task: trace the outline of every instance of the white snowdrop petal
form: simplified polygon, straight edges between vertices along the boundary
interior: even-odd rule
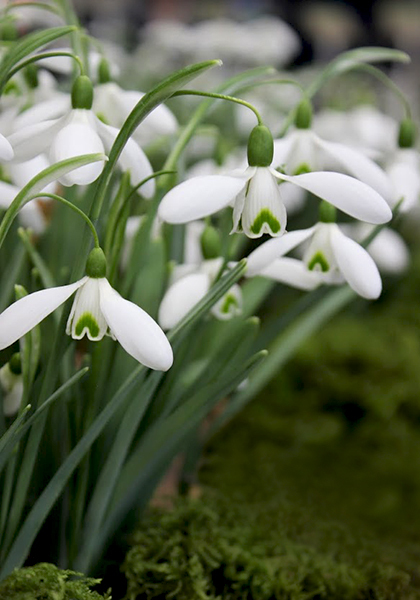
[[[14,152],[14,161],[20,163],[31,159],[47,151],[50,147],[56,135],[63,126],[63,119],[45,121],[20,129],[9,136],[9,141],[13,148]]]
[[[408,248],[403,239],[396,231],[384,227],[368,246],[367,250],[381,271],[385,273],[396,274],[403,272],[407,269],[410,261],[410,254]]]
[[[295,176],[288,176],[281,174],[280,178],[295,184],[334,205],[339,209],[353,217],[370,223],[381,224],[389,221],[392,217],[392,212],[385,200],[374,190],[366,184],[350,176],[333,172],[313,172]]]
[[[312,290],[319,286],[322,282],[317,272],[308,270],[302,261],[291,257],[282,257],[276,259],[261,271],[259,275],[269,278],[281,283],[303,290]]]
[[[9,417],[14,415],[19,411],[23,395],[23,380],[21,379],[20,381],[16,381],[15,385],[13,387],[8,393],[4,394],[3,403],[3,412],[6,417]]]
[[[241,217],[241,224],[244,232],[248,237],[253,238],[261,237],[265,233],[274,236],[281,236],[285,231],[287,216],[285,207],[281,199],[278,182],[269,168],[259,167],[249,181],[246,190],[245,201]]]
[[[210,278],[207,274],[201,273],[191,273],[175,281],[168,289],[165,294],[159,307],[158,322],[164,330],[168,330],[176,326],[187,313],[203,298],[210,288]]]
[[[71,102],[70,95],[54,92],[52,98],[39,103],[24,111],[15,119],[14,126],[15,131],[18,131],[23,128],[48,120],[54,120],[63,116],[71,110]]]
[[[108,328],[106,321],[100,309],[100,278],[87,278],[86,283],[77,291],[67,323],[66,329],[66,333],[74,339],[81,339],[86,335],[91,341],[98,341],[102,339],[106,333]]]
[[[42,154],[30,160],[20,163],[13,163],[7,166],[11,179],[16,186],[23,188],[31,179],[50,166],[49,162],[44,154]],[[42,191],[49,193],[53,193],[56,188],[56,182],[53,182],[46,186]]]
[[[380,275],[377,267],[374,261],[367,251],[356,242],[343,234],[338,227],[334,227],[331,231],[330,239],[333,252],[339,269],[351,288],[359,295],[367,299],[375,299],[379,297],[382,289],[382,284]]]
[[[38,291],[22,298],[14,303],[0,314],[0,350],[4,349],[22,337],[68,299],[76,290],[84,284],[87,278],[85,277],[80,280],[72,284]]]
[[[408,212],[418,205],[420,200],[420,175],[419,168],[416,168],[412,165],[401,161],[395,163],[389,167],[388,172],[393,188],[393,204],[395,204],[402,199],[401,210],[403,212]]]
[[[284,137],[280,139],[274,140],[273,145],[274,150],[273,155],[272,165],[275,169],[283,166],[287,164],[292,147],[293,142],[294,140],[293,133]]]
[[[53,164],[67,159],[86,154],[104,153],[104,147],[100,138],[96,132],[88,123],[80,122],[73,120],[68,125],[64,126],[61,130],[55,137],[49,153],[50,160]],[[98,161],[75,169],[58,180],[65,186],[78,185],[86,185],[91,183],[97,179],[103,169],[104,161]]]
[[[246,185],[248,174],[242,178],[223,175],[214,175],[198,177],[188,180],[176,186],[165,195],[160,204],[158,214],[163,221],[174,224],[186,223],[212,214],[226,207]]]
[[[9,141],[1,134],[0,135],[0,160],[4,161],[8,161],[12,160],[14,156],[14,152],[12,147]]]
[[[359,151],[353,149],[343,144],[325,141],[317,138],[316,142],[334,161],[338,161],[348,173],[371,187],[379,193],[385,200],[390,200],[391,188],[391,184],[389,179],[385,172],[372,160]]]
[[[261,245],[248,256],[247,261],[247,267],[246,276],[251,277],[260,274],[261,270],[265,269],[271,262],[285,254],[310,237],[314,231],[315,227],[285,233],[282,237],[269,240]]]
[[[143,310],[133,303],[123,298],[114,290],[106,279],[100,279],[100,307],[110,329],[112,333],[127,353],[149,368],[157,370],[166,371],[173,365],[173,353],[170,343],[159,325]]]
[[[234,317],[238,316],[242,313],[243,303],[242,291],[240,285],[235,284],[212,306],[211,312],[218,320],[229,320]]]
[[[125,145],[118,160],[118,163],[123,171],[129,171],[131,176],[131,183],[134,187],[143,180],[153,174],[153,169],[147,157],[144,152],[134,140],[130,138]],[[117,128],[106,125],[95,117],[95,123],[99,134],[104,144],[106,151],[108,154],[119,132]],[[151,198],[154,194],[155,190],[155,180],[151,179],[140,188],[141,194],[147,198]]]
[[[7,209],[10,205],[13,200],[20,191],[21,190],[17,187],[4,181],[0,181],[0,209]]]

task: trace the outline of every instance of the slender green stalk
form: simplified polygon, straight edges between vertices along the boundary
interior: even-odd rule
[[[195,90],[181,90],[174,93],[173,97],[188,95],[206,97],[210,98],[223,100],[228,101],[244,106],[252,111],[255,115],[258,121],[258,125],[262,125],[263,123],[261,116],[257,109],[250,103],[242,99],[241,99],[227,95],[211,92],[207,92]]]
[[[96,248],[99,248],[100,246],[98,235],[95,227],[92,222],[86,214],[79,208],[75,204],[56,194],[43,192],[42,194],[38,194],[30,199],[33,200],[39,198],[50,198],[59,202],[71,209],[82,218],[83,218],[90,230],[94,239],[94,244]]]
[[[15,68],[11,69],[5,79],[6,83],[8,81],[21,70],[29,65],[39,61],[47,58],[58,57],[68,57],[73,59],[77,64],[79,68],[81,76],[84,74],[84,68],[82,63],[79,57],[69,52],[61,51],[52,51],[38,54],[30,57],[23,61],[18,64]]]

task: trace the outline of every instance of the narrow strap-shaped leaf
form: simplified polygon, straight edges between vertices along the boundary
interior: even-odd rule
[[[13,221],[16,217],[20,209],[32,198],[42,191],[46,186],[75,169],[88,164],[99,161],[106,161],[107,157],[102,154],[98,153],[96,154],[89,154],[75,157],[61,161],[48,167],[39,173],[27,183],[17,195],[7,210],[0,225],[0,248],[3,243],[5,237]]]
[[[9,70],[21,60],[25,58],[33,52],[57,39],[73,32],[76,30],[76,26],[61,26],[29,34],[14,44],[6,54],[0,64],[0,94],[6,82]]]
[[[134,388],[145,368],[140,364],[131,374],[107,405],[98,416],[86,433],[80,440],[52,478],[34,505],[19,532],[8,554],[0,573],[0,580],[11,572],[14,568],[22,565],[39,530],[72,474],[114,414],[118,411],[123,404],[127,396]],[[180,339],[186,329],[201,317],[242,275],[246,267],[246,260],[239,263],[226,275],[220,279],[210,291],[182,321],[173,331],[171,339]]]
[[[28,405],[16,419],[0,440],[0,472],[1,472],[11,453],[14,447],[22,438],[30,428],[38,419],[44,411],[50,408],[51,404],[55,402],[61,395],[80,380],[87,372],[90,368],[86,367],[79,371],[61,386],[40,406],[28,420],[24,424],[30,405]]]
[[[220,426],[240,411],[270,380],[273,376],[293,355],[303,341],[316,331],[335,314],[357,296],[347,285],[337,290],[333,289],[316,304],[300,317],[291,323],[275,340],[269,347],[269,354],[267,359],[258,371],[252,377],[245,388],[236,395],[226,412],[221,418]]]
[[[148,501],[150,496],[168,465],[170,459],[181,450],[185,441],[217,402],[235,389],[266,356],[267,352],[263,350],[255,355],[242,366],[229,376],[199,390],[175,411],[163,421],[150,428],[133,453],[123,470],[114,502],[105,522],[95,541],[95,550],[91,563],[77,563],[77,569],[82,567],[86,571],[94,564],[109,538],[118,527],[129,510],[135,504],[137,508],[144,507]],[[147,485],[151,479],[151,485]]]

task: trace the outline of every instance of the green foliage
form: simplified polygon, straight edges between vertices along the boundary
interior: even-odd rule
[[[127,600],[175,597],[184,600],[195,598],[240,600],[285,599],[413,600],[420,598],[419,540],[420,470],[420,314],[418,310],[418,290],[420,286],[420,265],[418,256],[405,283],[396,285],[389,296],[367,310],[361,304],[334,321],[306,342],[287,366],[258,397],[208,446],[200,478],[206,487],[202,501],[180,501],[171,512],[152,509],[141,522],[123,568],[128,580]]]
[[[390,567],[380,567],[370,562],[362,568],[356,568],[331,555],[319,553],[309,546],[296,543],[279,532],[276,536],[267,535],[255,524],[255,513],[243,504],[232,505],[222,498],[209,495],[205,500],[179,500],[173,510],[153,509],[144,517],[134,537],[134,545],[128,554],[123,568],[128,580],[127,600],[166,598],[181,600],[203,599],[244,600],[258,599],[301,600],[311,599],[324,600],[383,599],[403,597],[409,599],[408,576]]]
[[[90,589],[98,584],[100,580],[86,577],[82,574],[67,570],[61,570],[51,563],[41,563],[31,567],[16,569],[0,584],[0,600],[112,600],[109,591],[104,596]]]

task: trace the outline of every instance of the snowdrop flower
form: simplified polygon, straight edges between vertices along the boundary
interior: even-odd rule
[[[309,100],[302,100],[298,106],[295,121],[296,128],[289,133],[283,138],[274,141],[273,166],[281,168],[292,175],[304,172],[318,171],[333,167],[333,170],[343,171],[370,186],[386,199],[390,197],[390,182],[386,174],[376,163],[359,151],[343,144],[324,140],[310,129],[312,118],[312,108]]]
[[[40,172],[50,165],[43,154],[33,159],[24,163],[16,164],[12,163],[7,166],[7,174],[12,182],[0,181],[0,209],[7,209],[20,191],[30,180]],[[32,230],[35,234],[40,235],[45,231],[47,224],[47,218],[42,206],[52,202],[50,198],[46,197],[42,197],[42,192],[49,193],[55,193],[56,183],[50,183],[39,193],[39,197],[25,204],[19,211],[19,220],[24,227]]]
[[[346,112],[328,109],[314,115],[313,129],[319,136],[330,141],[344,143],[361,151],[372,158],[391,152],[395,145],[395,140],[398,134],[398,124],[394,119],[378,110],[374,106],[363,105]]]
[[[95,92],[92,110],[109,124],[120,129],[135,106],[145,94],[138,91],[128,91],[123,89],[117,84],[109,80],[109,75],[105,62],[100,68],[100,72],[106,71],[101,77],[101,83],[95,87]],[[178,124],[174,115],[165,105],[161,104],[154,109],[142,122],[132,135],[139,145],[146,145],[152,142],[157,138],[163,136],[169,136],[175,134],[178,128]]]
[[[0,135],[0,161],[8,161],[12,160],[14,156],[14,152],[12,147],[9,141],[1,134]]]
[[[292,176],[277,172],[271,165],[273,154],[273,141],[270,131],[263,125],[258,125],[252,130],[248,144],[248,168],[244,171],[224,175],[202,176],[185,181],[168,192],[162,200],[158,212],[161,220],[175,224],[184,223],[207,216],[233,204],[233,232],[243,230],[248,237],[255,238],[267,233],[273,236],[281,236],[285,232],[286,222],[286,210],[281,197],[281,185],[278,187],[278,180],[291,183],[327,201],[351,216],[367,222],[376,223],[383,223],[391,219],[392,213],[385,200],[372,188],[350,176],[332,172],[315,172]]]
[[[74,339],[81,339],[85,334],[91,341],[100,341],[107,333],[119,342],[126,352],[148,368],[165,371],[171,367],[173,360],[172,349],[163,331],[149,315],[134,303],[122,298],[118,292],[113,289],[106,278],[106,260],[101,248],[96,248],[90,252],[86,267],[86,276],[73,284],[38,291],[20,299],[6,309],[0,316],[0,349],[6,348],[22,337],[68,299],[72,294],[76,294],[66,327],[66,333]]]
[[[332,284],[340,284],[346,281],[355,292],[364,298],[373,299],[379,297],[382,287],[381,279],[377,266],[367,251],[356,242],[345,235],[335,222],[335,212],[332,206],[322,205],[321,210],[321,221],[311,228],[304,230],[298,230],[288,233],[281,238],[270,240],[259,247],[248,256],[248,263],[247,276],[263,275],[285,283],[306,289],[311,289],[321,283]],[[282,257],[297,246],[307,240],[310,240],[303,258],[304,270],[295,263],[285,263]]]
[[[12,356],[9,362],[4,365],[0,368],[0,384],[4,395],[3,402],[3,412],[6,417],[11,417],[19,411],[23,395],[23,381],[20,354],[15,352]]]
[[[117,129],[101,122],[91,110],[93,99],[93,89],[88,77],[80,76],[76,79],[72,92],[72,109],[64,116],[58,119],[43,121],[23,128],[10,135],[9,140],[15,152],[15,161],[22,162],[44,153],[48,155],[49,160],[53,164],[66,159],[90,153],[104,153],[109,152],[119,132]],[[123,170],[130,171],[132,185],[136,185],[154,172],[145,154],[134,140],[129,139],[123,150],[119,159],[120,166]],[[99,161],[76,169],[59,179],[59,182],[66,186],[76,185],[87,185],[97,179],[103,168],[103,162]],[[152,197],[156,185],[153,178],[142,187],[144,197]]]
[[[393,187],[393,195],[390,203],[392,207],[402,200],[400,207],[401,212],[409,212],[419,204],[420,196],[420,153],[414,148],[415,140],[415,127],[413,123],[410,119],[406,119],[401,122],[398,140],[398,147],[389,159],[385,168]]]
[[[407,270],[410,260],[410,254],[407,246],[404,240],[400,234],[392,229],[386,227],[381,230],[369,244],[367,250],[382,273],[392,275],[397,275]],[[363,223],[340,224],[340,228],[344,234],[359,242],[361,242],[371,234],[374,228],[371,225]]]
[[[159,308],[158,321],[164,330],[170,329],[177,325],[188,312],[206,295],[223,266],[223,260],[220,256],[219,240],[214,238],[219,234],[211,227],[197,221],[188,224],[186,229],[184,255],[185,260],[184,264],[174,266],[171,276],[170,284],[163,298]],[[242,296],[240,287],[235,284],[226,293],[211,309],[212,315],[221,320],[227,320],[241,313],[242,307]]]

